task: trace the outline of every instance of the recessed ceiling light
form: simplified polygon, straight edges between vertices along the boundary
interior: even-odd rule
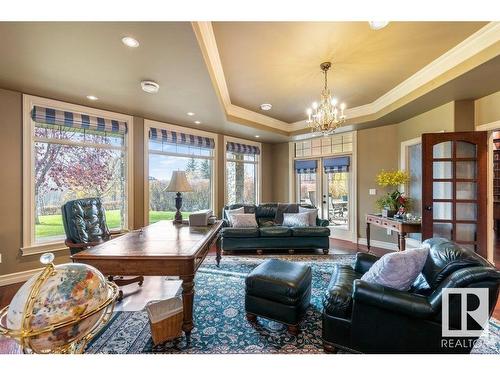
[[[93,101],[97,101],[98,99],[99,98],[93,95],[87,95],[86,98]]]
[[[272,105],[268,103],[265,103],[260,105],[261,110],[267,111],[271,109],[272,107]]]
[[[146,81],[142,81],[141,84],[142,90],[148,93],[157,93],[159,90],[159,84],[155,83],[157,82],[152,81],[144,80]]]
[[[371,29],[375,30],[379,30],[385,27],[389,24],[389,21],[368,21],[369,24]]]
[[[255,138],[260,138],[260,135],[255,135]]]
[[[195,124],[201,124],[201,121],[194,121]]]
[[[138,47],[139,46],[139,42],[135,39],[129,36],[127,36],[122,38],[122,43],[129,47],[134,48]]]
[[[187,115],[189,116],[193,116],[196,114],[192,112],[187,112]]]

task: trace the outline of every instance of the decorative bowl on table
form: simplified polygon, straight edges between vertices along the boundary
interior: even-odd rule
[[[82,353],[87,343],[104,325],[111,315],[118,292],[118,288],[114,283],[107,281],[103,274],[93,267],[85,264],[77,263],[70,263],[53,266],[54,254],[48,253],[42,255],[40,259],[45,268],[40,272],[32,277],[21,287],[12,300],[10,305],[0,311],[0,334],[11,337],[18,341],[25,353]]]

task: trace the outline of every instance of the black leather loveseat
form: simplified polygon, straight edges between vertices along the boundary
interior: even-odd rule
[[[482,257],[447,240],[435,238],[424,242],[430,249],[423,271],[408,293],[359,280],[378,258],[373,255],[358,253],[354,267],[336,264],[333,271],[331,281],[323,302],[323,339],[325,352],[334,352],[338,349],[366,353],[468,353],[472,349],[475,337],[454,337],[449,340],[442,336],[442,306],[443,288],[486,288],[489,296],[488,312],[490,317],[497,302],[500,284],[500,272]],[[460,329],[461,305],[460,296],[449,296],[449,319],[452,329]],[[468,311],[474,310],[477,306],[469,306]],[[468,304],[474,304],[469,299]]]
[[[305,249],[322,249],[324,253],[328,253],[330,231],[328,227],[328,220],[316,219],[316,226],[304,227],[286,227],[276,224],[275,220],[278,208],[278,203],[266,203],[258,205],[251,205],[235,204],[224,207],[222,215],[225,224],[220,237],[220,245],[224,253],[243,250],[255,250],[259,253],[266,249],[286,249],[292,254],[294,250]],[[255,228],[231,228],[227,219],[226,210],[231,210],[244,207],[244,213],[255,213],[257,223],[259,227]],[[302,207],[311,208],[313,206],[303,205]]]

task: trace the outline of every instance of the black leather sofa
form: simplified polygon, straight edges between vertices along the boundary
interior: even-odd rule
[[[358,253],[354,267],[339,264],[335,265],[329,286],[323,301],[323,321],[322,334],[325,352],[334,352],[338,349],[364,353],[466,353],[470,352],[477,337],[455,337],[443,342],[442,329],[442,297],[444,288],[487,288],[489,297],[488,311],[490,318],[498,298],[500,283],[500,272],[482,257],[453,243],[443,239],[434,238],[423,242],[431,248],[422,272],[408,292],[401,291],[359,280],[378,258],[365,253]],[[453,329],[460,329],[461,303],[460,296],[450,295],[449,300],[450,321]],[[478,306],[469,306],[468,310],[473,310]],[[468,299],[469,305],[474,303]]]
[[[329,223],[328,220],[316,219],[316,226],[306,227],[285,227],[275,224],[275,219],[278,208],[278,203],[264,203],[266,204],[254,205],[235,204],[224,207],[222,215],[225,224],[221,232],[220,241],[220,246],[225,253],[236,251],[249,250],[255,250],[259,253],[267,249],[286,249],[292,254],[294,250],[305,249],[322,249],[324,253],[328,253],[330,229],[327,227]],[[231,228],[227,219],[226,210],[236,209],[244,206],[244,213],[255,213],[258,228]],[[305,205],[301,207],[312,208],[312,206]]]

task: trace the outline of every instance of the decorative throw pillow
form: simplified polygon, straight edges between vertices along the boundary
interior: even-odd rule
[[[236,209],[230,210],[226,210],[226,216],[229,222],[230,226],[233,226],[232,221],[232,217],[237,214],[244,214],[244,207],[241,207]]]
[[[308,227],[309,225],[309,213],[284,213],[283,215],[284,217],[282,226],[293,227]]]
[[[316,221],[318,214],[318,212],[317,208],[308,208],[299,206],[299,213],[308,213],[309,217],[309,226],[316,226]]]
[[[299,213],[299,205],[294,203],[278,203],[277,209],[276,211],[275,220],[274,220],[276,224],[281,225],[283,224],[284,217],[284,213]]]
[[[371,268],[362,276],[361,280],[385,286],[404,291],[408,291],[421,272],[424,266],[430,249],[424,248],[413,249],[387,254],[383,256],[373,264]]]
[[[235,228],[251,228],[258,227],[255,216],[255,214],[251,213],[246,214],[242,213],[244,214],[234,214],[232,217],[232,227]]]

